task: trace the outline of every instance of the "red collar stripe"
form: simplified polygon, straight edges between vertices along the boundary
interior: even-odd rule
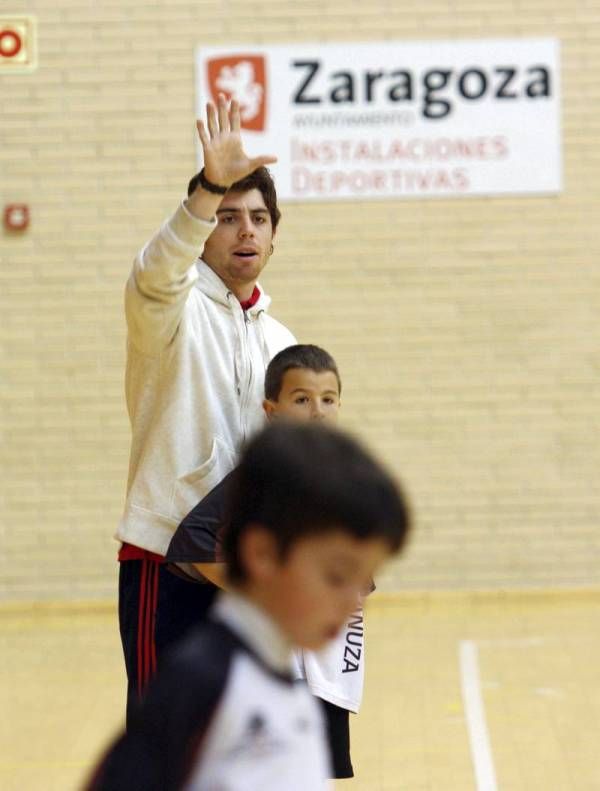
[[[248,300],[242,301],[240,303],[243,310],[245,311],[254,306],[258,301],[260,297],[261,293],[257,286],[255,286],[251,296]]]

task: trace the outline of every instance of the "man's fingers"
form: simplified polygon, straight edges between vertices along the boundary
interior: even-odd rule
[[[202,120],[197,120],[196,125],[198,133],[201,143],[204,148],[209,145],[209,138],[208,136]]]
[[[212,102],[208,102],[206,107],[207,123],[208,128],[211,138],[214,138],[218,133],[218,129],[217,116],[215,108]]]
[[[239,104],[236,100],[232,100],[229,113],[231,132],[239,132],[241,124],[240,119],[240,109]]]
[[[218,97],[218,114],[219,128],[221,132],[228,132],[230,128],[228,109],[227,101],[224,94],[220,93]]]
[[[249,160],[250,167],[248,172],[252,172],[258,168],[264,166],[277,162],[277,157],[273,156],[260,156]]]
[[[277,162],[277,157],[265,155],[252,158],[248,158],[242,147],[239,134],[241,125],[239,102],[232,100],[230,104],[224,94],[220,92],[216,108],[214,103],[208,102],[206,106],[206,123],[197,118],[196,123],[198,134],[204,150],[205,158],[210,152],[211,162],[217,163],[222,177],[222,184],[236,181],[260,167]]]

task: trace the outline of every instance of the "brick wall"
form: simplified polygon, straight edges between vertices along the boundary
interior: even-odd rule
[[[337,357],[344,381],[343,424],[356,431],[402,475],[414,501],[419,528],[403,561],[392,564],[379,580],[382,590],[589,585],[600,583],[598,515],[600,452],[599,250],[600,0],[376,2],[317,0],[243,3],[190,0],[11,1],[7,12],[36,14],[39,27],[39,69],[30,75],[0,76],[0,204],[24,200],[32,207],[32,224],[25,236],[0,235],[0,456],[3,471],[0,504],[0,597],[19,598],[114,595],[116,573],[114,531],[123,501],[129,437],[122,386],[125,334],[121,293],[134,253],[178,202],[194,169],[193,48],[199,44],[533,36],[557,36],[562,40],[565,192],[559,197],[330,203],[285,206],[276,252],[263,281],[274,300],[274,313],[304,341],[319,342]]]

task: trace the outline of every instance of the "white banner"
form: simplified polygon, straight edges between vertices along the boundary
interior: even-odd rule
[[[554,39],[516,39],[504,40],[352,43],[230,47],[198,47],[196,57],[197,115],[204,118],[206,100],[216,100],[219,91],[241,102],[244,144],[250,154],[274,154],[279,161],[272,167],[280,199],[298,201],[429,197],[555,193],[561,191],[561,156],[559,42]]]

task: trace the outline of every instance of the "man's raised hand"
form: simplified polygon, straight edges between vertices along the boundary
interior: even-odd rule
[[[207,103],[206,116],[206,127],[202,120],[197,120],[197,128],[204,154],[204,172],[208,181],[220,186],[227,187],[264,165],[276,162],[278,158],[271,156],[262,156],[251,158],[244,152],[240,132],[240,115],[239,102],[232,100],[229,108],[224,94],[219,94],[217,107],[211,102]]]

